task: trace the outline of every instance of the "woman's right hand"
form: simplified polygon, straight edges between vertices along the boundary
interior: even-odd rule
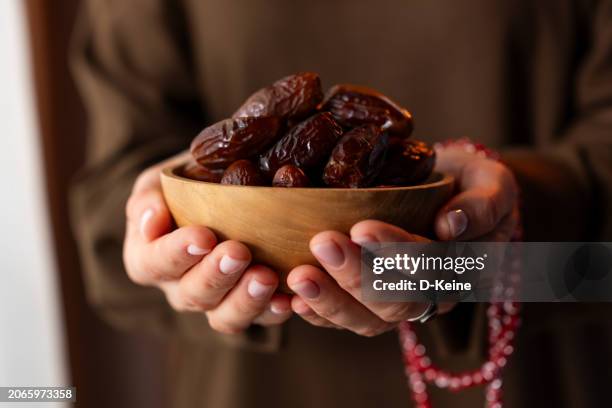
[[[218,244],[214,232],[203,226],[191,226],[174,229],[172,218],[163,198],[160,181],[160,171],[162,167],[186,157],[183,155],[147,169],[137,179],[126,207],[127,225],[123,255],[128,276],[137,284],[157,287],[164,292],[170,305],[177,311],[204,312],[212,329],[225,333],[239,333],[252,324],[271,325],[281,324],[291,316],[290,296],[275,292],[278,285],[278,276],[273,270],[261,265],[250,265],[252,255],[245,245],[236,241],[225,241]]]

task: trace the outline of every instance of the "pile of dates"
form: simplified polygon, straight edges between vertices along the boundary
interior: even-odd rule
[[[324,96],[319,76],[315,73],[305,72],[286,77],[250,96],[231,118],[223,120],[204,129],[191,143],[191,153],[194,160],[184,167],[183,176],[196,180],[226,184],[256,186],[357,188],[413,185],[424,181],[431,173],[435,163],[435,153],[427,144],[409,138],[413,128],[412,116],[408,111],[375,90],[355,85],[335,85]]]

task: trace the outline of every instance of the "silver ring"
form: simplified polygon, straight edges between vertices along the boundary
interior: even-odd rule
[[[436,303],[434,302],[430,302],[427,307],[419,316],[407,319],[408,322],[415,322],[424,323],[430,320],[437,315],[438,311],[438,307]]]

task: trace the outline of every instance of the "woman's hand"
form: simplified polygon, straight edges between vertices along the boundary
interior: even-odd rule
[[[518,196],[518,189],[516,181],[510,169],[500,162],[486,158],[468,151],[463,146],[450,146],[436,149],[437,158],[435,171],[452,174],[456,180],[458,192],[438,213],[435,223],[436,236],[443,241],[455,240],[466,241],[502,242],[510,240],[516,229],[519,219]]]
[[[204,312],[212,328],[223,333],[238,333],[252,324],[269,325],[281,324],[291,316],[290,298],[286,295],[275,293],[278,283],[277,273],[264,266],[251,264],[251,254],[245,245],[236,241],[226,241],[218,244],[215,235],[208,228],[201,226],[191,226],[174,229],[171,216],[165,203],[161,189],[159,174],[162,167],[186,157],[182,156],[151,168],[142,173],[135,184],[127,205],[127,229],[124,244],[124,261],[129,277],[137,284],[157,287],[164,292],[171,306],[178,311]]]
[[[428,240],[394,226],[377,221],[370,220],[357,223],[350,231],[350,236],[334,231],[321,232],[311,240],[310,249],[326,271],[310,265],[302,265],[291,271],[287,279],[288,285],[296,294],[291,301],[292,309],[307,321],[317,326],[347,329],[364,336],[373,336],[394,328],[399,322],[418,316],[425,310],[426,305],[408,302],[361,302],[360,244],[371,242],[420,242]],[[457,181],[458,192],[439,212],[435,221],[435,231],[440,240],[510,241],[518,221],[517,188],[513,175],[504,165],[492,160],[467,152],[462,147],[450,147],[437,150],[437,170],[454,175]],[[439,304],[440,314],[452,309],[452,304]]]

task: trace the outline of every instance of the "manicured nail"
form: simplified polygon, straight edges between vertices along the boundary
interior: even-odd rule
[[[452,237],[455,238],[459,236],[464,233],[467,228],[468,224],[468,218],[463,210],[460,209],[458,210],[448,212],[446,216],[449,227],[450,232]]]
[[[337,267],[341,266],[344,262],[344,255],[341,249],[335,242],[331,241],[327,241],[313,246],[312,251],[313,253],[321,262],[333,267]]]
[[[274,304],[271,304],[270,307],[271,312],[278,315],[286,313],[289,310],[281,308]]]
[[[318,285],[312,281],[308,280],[307,279],[292,286],[290,288],[300,296],[309,299],[316,299],[320,293],[320,289]]]
[[[149,208],[142,214],[140,222],[140,226],[139,228],[142,235],[144,236],[146,227],[149,221],[153,216],[154,214],[154,210]]]
[[[250,296],[255,299],[261,299],[266,297],[270,295],[274,289],[274,285],[266,285],[260,282],[255,279],[253,279],[249,282],[247,290]]]
[[[364,236],[360,236],[352,238],[353,242],[360,246],[366,246],[370,244],[374,244],[379,242],[372,236],[370,235],[362,235]]]
[[[228,275],[240,272],[245,269],[248,263],[247,261],[243,260],[234,259],[228,255],[224,255],[220,261],[219,268],[221,272]]]
[[[211,250],[198,247],[197,245],[191,244],[187,247],[187,250],[188,254],[195,256],[200,256],[205,255],[211,252]]]

